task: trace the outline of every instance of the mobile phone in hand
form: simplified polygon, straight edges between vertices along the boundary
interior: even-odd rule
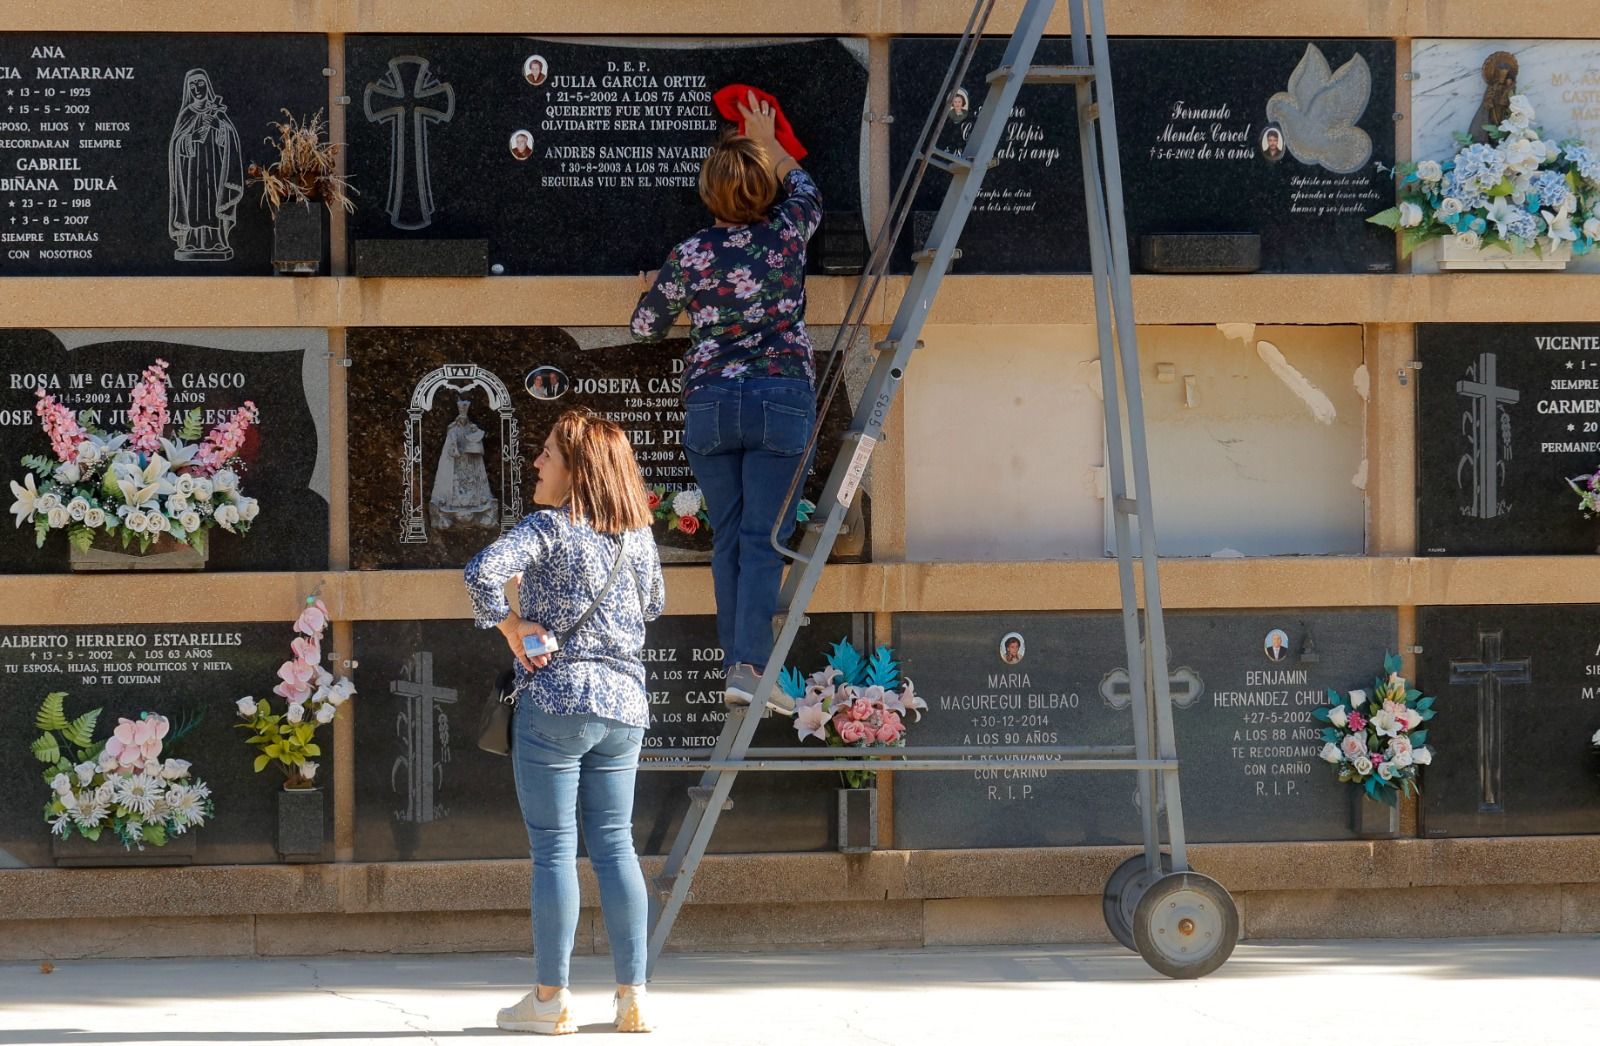
[[[531,658],[552,654],[560,648],[555,636],[548,634],[542,635],[530,634],[523,637],[524,652]]]

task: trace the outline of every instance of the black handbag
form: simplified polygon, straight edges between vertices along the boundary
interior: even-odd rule
[[[481,709],[477,737],[478,748],[493,754],[505,756],[510,755],[512,714],[516,706],[515,685],[515,668],[503,670],[497,678],[492,693]],[[625,542],[619,540],[617,553],[605,582],[594,600],[576,622],[558,637],[558,648],[564,650],[572,637],[591,617],[612,587],[620,570]]]

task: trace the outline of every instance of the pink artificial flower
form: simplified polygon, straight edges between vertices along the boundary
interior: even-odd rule
[[[313,636],[320,635],[327,623],[329,615],[326,606],[320,598],[316,598],[308,604],[295,621],[294,626],[295,631],[307,636]]]
[[[78,447],[87,437],[73,412],[40,387],[36,391],[35,413],[40,417],[42,425],[51,442],[54,454],[61,463],[68,463],[77,461]]]
[[[321,661],[320,638],[316,633],[302,637],[297,637],[291,641],[291,648],[296,660],[302,663],[314,665]]]
[[[144,370],[140,382],[129,395],[132,403],[129,414],[133,447],[150,454],[161,449],[160,439],[169,421],[166,390],[167,361],[158,358],[153,365]]]
[[[1360,712],[1352,711],[1348,717],[1349,728],[1354,731],[1360,731],[1365,729],[1367,723],[1366,719]]]
[[[900,739],[904,732],[903,724],[895,713],[890,712],[885,714],[884,722],[876,729],[877,741],[886,744],[891,744]]]
[[[220,469],[239,452],[245,442],[249,428],[259,421],[259,413],[253,401],[246,401],[229,419],[213,427],[196,450],[193,459],[192,471],[203,476],[209,476]]]
[[[273,691],[291,702],[299,703],[309,698],[313,680],[315,676],[316,666],[300,660],[291,660],[283,663],[277,672],[282,681]]]
[[[864,698],[858,698],[851,703],[848,713],[850,718],[858,721],[867,719],[874,712],[874,706],[870,701]]]
[[[106,745],[105,753],[115,759],[118,766],[138,770],[147,763],[158,759],[162,746],[162,740],[170,730],[166,717],[153,715],[140,720],[119,719],[119,723]]]
[[[823,705],[819,702],[803,703],[798,707],[794,722],[800,740],[812,735],[820,740],[826,741],[826,726],[829,720]]]
[[[853,720],[847,720],[844,724],[838,728],[841,740],[847,744],[855,744],[865,740],[872,740],[867,735],[871,728],[861,722]]]

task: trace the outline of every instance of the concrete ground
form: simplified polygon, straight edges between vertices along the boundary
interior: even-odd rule
[[[766,1044],[1029,1044],[1034,1043],[1237,1044],[1590,1044],[1600,1042],[1600,936],[1414,941],[1244,943],[1222,970],[1199,982],[1173,982],[1153,973],[1132,953],[1106,946],[667,956],[652,987],[657,1033],[646,1039],[612,1032],[606,996],[611,967],[606,957],[580,957],[572,968],[582,1038],[703,1046]],[[345,958],[63,961],[47,976],[34,964],[0,964],[0,1043],[157,1044],[449,1044],[508,1036],[494,1028],[495,1011],[524,992],[531,968],[525,957],[452,955]]]

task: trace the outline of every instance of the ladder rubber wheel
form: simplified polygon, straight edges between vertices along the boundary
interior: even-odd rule
[[[1197,979],[1219,968],[1232,954],[1239,934],[1239,919],[1236,906],[1226,889],[1210,877],[1192,871],[1167,874],[1148,887],[1137,904],[1132,923],[1137,951],[1154,970],[1174,979]]]
[[[1109,878],[1103,894],[1103,912],[1107,927],[1117,941],[1131,951],[1138,951],[1133,932],[1134,913],[1140,900],[1153,881],[1147,872],[1145,856],[1141,853],[1122,862]],[[1164,852],[1159,856],[1162,874],[1170,873],[1172,869],[1170,854]]]

